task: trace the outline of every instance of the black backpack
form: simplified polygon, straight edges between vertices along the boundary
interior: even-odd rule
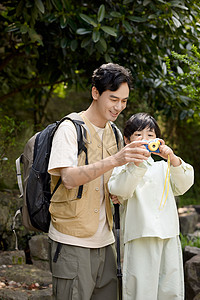
[[[61,183],[61,177],[58,181],[52,194],[50,190],[50,174],[47,172],[51,149],[53,137],[60,124],[66,120],[70,120],[74,125],[77,131],[78,155],[83,151],[85,152],[85,164],[88,164],[87,153],[87,147],[85,146],[86,140],[86,135],[87,127],[79,114],[75,113],[72,113],[53,124],[48,125],[45,129],[31,137],[25,146],[24,151],[16,161],[17,177],[19,187],[21,194],[21,198],[23,195],[23,206],[16,213],[13,219],[13,230],[15,234],[14,227],[15,219],[19,212],[22,214],[22,223],[28,230],[48,232],[50,223],[50,218],[49,207],[51,198]],[[115,125],[110,123],[116,136],[117,146],[119,141],[119,131]],[[82,184],[79,188],[77,198],[81,198],[83,188]],[[23,163],[23,184],[22,181],[20,163]]]

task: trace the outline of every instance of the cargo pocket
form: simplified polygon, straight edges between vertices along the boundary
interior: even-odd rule
[[[53,288],[53,294],[57,300],[78,300],[78,262],[76,261],[70,260],[70,259],[59,256],[59,257],[56,263],[52,263]]]

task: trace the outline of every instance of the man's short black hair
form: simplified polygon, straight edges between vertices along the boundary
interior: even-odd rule
[[[124,132],[124,136],[130,140],[131,135],[136,131],[141,131],[147,127],[148,128],[151,130],[154,129],[155,133],[157,138],[161,137],[161,131],[158,124],[154,118],[150,115],[146,113],[139,113],[132,115],[128,120],[125,125]]]
[[[132,86],[132,76],[130,70],[121,66],[117,64],[112,63],[108,63],[102,65],[97,69],[93,72],[92,81],[92,86],[95,86],[98,91],[100,95],[105,91],[108,90],[115,91],[119,88],[122,83],[127,83],[130,90]]]

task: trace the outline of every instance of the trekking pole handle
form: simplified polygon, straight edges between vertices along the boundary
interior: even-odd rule
[[[120,229],[120,221],[119,208],[119,204],[114,204],[115,214],[115,229]]]

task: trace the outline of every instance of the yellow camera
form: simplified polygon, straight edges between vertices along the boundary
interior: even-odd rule
[[[144,144],[146,148],[149,152],[154,152],[158,153],[160,152],[159,148],[161,143],[159,139],[157,138],[153,140],[148,141],[147,140],[148,144]]]

